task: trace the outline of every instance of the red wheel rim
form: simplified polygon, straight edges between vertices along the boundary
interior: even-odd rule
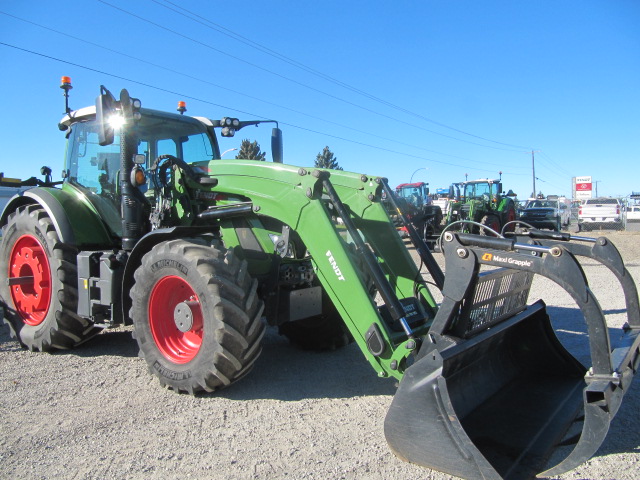
[[[201,306],[196,294],[187,281],[177,276],[166,276],[159,280],[152,289],[148,311],[150,328],[156,345],[164,357],[174,363],[181,364],[187,363],[195,358],[202,344],[203,327]],[[174,311],[177,305],[189,301],[191,312],[193,316],[193,324],[187,332],[179,330],[174,319]]]
[[[15,284],[10,287],[11,296],[17,312],[27,325],[36,326],[42,323],[46,317],[49,310],[51,298],[51,271],[46,253],[40,241],[31,235],[23,235],[16,242],[11,250],[8,277],[12,279],[20,279],[20,283]]]

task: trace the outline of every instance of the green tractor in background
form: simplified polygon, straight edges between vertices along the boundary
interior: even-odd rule
[[[446,221],[447,226],[459,222],[450,228],[470,233],[477,233],[481,235],[494,235],[490,230],[500,233],[507,224],[505,231],[511,232],[515,231],[515,223],[509,223],[517,219],[515,200],[510,196],[503,194],[501,180],[480,179],[453,184],[450,188],[449,197],[454,199],[449,205]]]
[[[272,161],[221,160],[219,137],[232,137],[240,128],[271,122],[224,117],[219,120],[185,115],[148,109],[123,89],[118,100],[103,86],[94,106],[68,111],[58,126],[68,138],[62,186],[49,181],[12,198],[1,213],[2,239],[0,245],[0,305],[4,322],[22,346],[35,352],[74,348],[110,327],[130,324],[142,358],[162,385],[183,393],[213,392],[246,377],[261,353],[261,341],[267,326],[275,327],[292,342],[305,348],[331,349],[355,342],[378,377],[395,379],[400,385],[385,419],[384,433],[392,450],[402,459],[464,478],[529,478],[544,468],[547,457],[577,417],[585,420],[574,451],[545,474],[555,476],[585,462],[600,446],[640,363],[640,319],[637,290],[613,244],[592,239],[550,236],[543,232],[527,238],[505,239],[448,231],[442,235],[447,279],[419,233],[404,215],[384,177],[282,164],[282,134],[278,127],[272,129]],[[558,342],[542,299],[527,305],[529,289],[534,275],[548,276],[570,293],[588,324],[593,366],[586,369]],[[621,282],[627,303],[628,324],[620,334],[621,346],[612,353],[605,317],[587,284],[576,256],[585,256],[607,264]],[[516,209],[500,195],[500,183],[487,181],[464,184],[464,202],[453,209],[496,230]],[[419,269],[382,203],[383,193],[405,226],[422,264]],[[442,292],[439,306],[429,291],[425,277]],[[72,85],[62,80],[66,95]]]

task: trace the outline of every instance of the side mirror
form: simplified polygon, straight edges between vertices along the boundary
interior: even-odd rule
[[[114,141],[114,128],[109,122],[109,117],[115,112],[116,100],[114,96],[104,86],[100,86],[101,94],[96,99],[96,119],[98,127],[99,145],[104,146],[112,144]]]
[[[271,144],[272,156],[274,163],[283,163],[283,148],[282,131],[278,128],[272,128]]]
[[[452,185],[449,187],[448,198],[451,199],[455,198],[455,194],[453,185]]]

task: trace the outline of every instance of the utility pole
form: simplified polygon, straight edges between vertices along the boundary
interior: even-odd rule
[[[540,151],[536,151],[532,150],[531,152],[532,156],[532,166],[533,186],[533,191],[532,198],[536,198],[536,184],[535,179],[536,181],[535,168],[535,160],[534,153]]]

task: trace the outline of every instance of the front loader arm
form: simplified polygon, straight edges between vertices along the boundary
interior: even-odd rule
[[[428,326],[425,321],[416,332],[407,327],[400,332],[392,331],[364,278],[373,278],[376,288],[393,319],[401,322],[405,315],[401,300],[417,296],[428,318],[434,314],[435,302],[422,282],[418,269],[398,235],[380,201],[382,179],[353,173],[301,168],[287,165],[244,160],[210,162],[207,166],[208,174],[217,180],[213,192],[249,199],[253,213],[275,218],[297,232],[311,255],[317,276],[367,359],[380,376],[393,376],[400,379],[404,370],[404,360],[419,346],[413,335],[424,335]],[[331,215],[340,217],[346,228],[338,227]],[[204,188],[194,182],[193,188]]]

